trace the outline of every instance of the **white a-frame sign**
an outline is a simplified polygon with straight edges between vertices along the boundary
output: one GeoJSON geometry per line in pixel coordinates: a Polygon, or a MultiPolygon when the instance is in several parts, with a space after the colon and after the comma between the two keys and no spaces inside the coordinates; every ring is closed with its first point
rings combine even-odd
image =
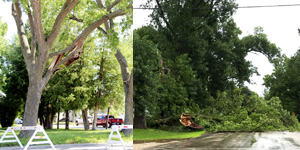
{"type": "Polygon", "coordinates": [[[34,130],[34,132],[32,136],[25,147],[24,150],[27,150],[30,145],[48,144],[52,147],[52,149],[56,150],[53,144],[45,131],[42,126],[26,126],[24,127],[8,127],[4,134],[3,135],[0,140],[0,143],[7,143],[18,142],[19,145],[22,149],[23,147],[23,146],[19,139],[14,131],[15,130],[34,130]],[[46,141],[36,141],[34,142],[32,141],[36,139],[46,139],[46,141]],[[40,131],[43,135],[44,136],[36,136],[40,131]],[[11,133],[13,134],[13,136],[9,135],[6,134],[11,133]],[[8,140],[3,140],[5,139],[10,139],[8,140]],[[13,140],[11,139],[14,138],[13,140]]]}

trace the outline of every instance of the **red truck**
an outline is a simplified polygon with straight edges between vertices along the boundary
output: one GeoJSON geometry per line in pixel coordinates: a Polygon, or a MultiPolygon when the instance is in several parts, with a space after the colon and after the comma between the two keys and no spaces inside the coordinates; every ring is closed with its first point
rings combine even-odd
{"type": "MultiPolygon", "coordinates": [[[[121,125],[123,123],[123,119],[121,118],[114,118],[114,117],[113,115],[109,115],[108,121],[108,125],[109,129],[112,125],[121,125]]],[[[106,127],[106,121],[107,115],[101,115],[103,116],[99,116],[97,119],[97,123],[96,126],[100,125],[104,127],[106,127]]]]}

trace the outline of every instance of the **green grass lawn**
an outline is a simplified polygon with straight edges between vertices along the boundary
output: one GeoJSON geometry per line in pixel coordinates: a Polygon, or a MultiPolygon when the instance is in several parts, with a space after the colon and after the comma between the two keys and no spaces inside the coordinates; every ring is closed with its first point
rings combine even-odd
{"type": "MultiPolygon", "coordinates": [[[[75,123],[71,122],[69,122],[69,125],[77,125],[75,123]]],[[[65,125],[65,122],[59,122],[60,125],[65,125]]],[[[53,126],[56,126],[57,124],[57,122],[53,122],[53,126]]],[[[38,122],[38,124],[39,124],[39,123],[38,122]]]]}
{"type": "MultiPolygon", "coordinates": [[[[71,129],[67,130],[63,129],[55,130],[57,129],[52,129],[50,130],[46,130],[46,132],[50,138],[54,145],[60,144],[89,143],[106,143],[110,134],[111,130],[90,130],[86,131],[82,129],[71,129]]],[[[132,136],[128,137],[125,137],[123,133],[121,133],[122,139],[126,142],[130,142],[134,141],[132,136]]],[[[0,144],[0,147],[7,146],[18,146],[18,144],[16,143],[2,143],[4,144],[0,144]]],[[[29,138],[27,139],[20,139],[21,143],[25,146],[28,142],[29,138]]],[[[1,131],[0,131],[0,138],[4,133],[5,132],[1,131]]],[[[14,131],[18,134],[19,134],[20,131],[14,131]]],[[[37,136],[42,136],[42,134],[41,134],[37,136]]],[[[2,128],[1,130],[6,130],[2,128]]]]}
{"type": "Polygon", "coordinates": [[[189,138],[198,137],[202,135],[206,131],[187,132],[180,132],[166,131],[154,129],[134,129],[134,133],[133,140],[151,140],[168,139],[180,139],[189,138]]]}

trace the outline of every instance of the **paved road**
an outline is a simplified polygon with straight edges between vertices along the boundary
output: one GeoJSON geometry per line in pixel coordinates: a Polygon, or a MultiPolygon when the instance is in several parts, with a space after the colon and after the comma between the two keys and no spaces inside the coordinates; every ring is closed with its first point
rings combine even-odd
{"type": "Polygon", "coordinates": [[[203,150],[207,150],[205,149],[212,150],[216,149],[225,150],[300,150],[300,132],[265,132],[257,133],[251,132],[253,133],[228,133],[204,134],[203,136],[186,140],[167,142],[169,143],[150,143],[134,144],[134,150],[145,149],[145,150],[166,149],[175,149],[182,150],[180,149],[192,150],[196,149],[203,150]]]}
{"type": "MultiPolygon", "coordinates": [[[[105,150],[105,144],[107,143],[102,143],[98,144],[73,144],[59,145],[55,145],[56,150],[105,150]]],[[[52,150],[50,146],[30,146],[28,150],[52,150]]],[[[121,150],[124,148],[120,145],[114,145],[107,148],[110,150],[121,150]]],[[[7,147],[3,148],[0,148],[0,150],[22,150],[22,148],[18,147],[7,147]]],[[[128,150],[133,150],[133,144],[131,143],[125,143],[126,146],[128,150]]]]}

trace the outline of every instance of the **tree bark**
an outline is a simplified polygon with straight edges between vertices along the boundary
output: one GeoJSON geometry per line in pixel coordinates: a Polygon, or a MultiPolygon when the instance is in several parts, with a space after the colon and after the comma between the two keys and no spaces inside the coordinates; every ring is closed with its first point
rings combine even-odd
{"type": "Polygon", "coordinates": [[[106,123],[106,127],[105,125],[106,129],[107,129],[109,125],[108,121],[109,123],[109,117],[110,107],[108,107],[107,112],[106,123]]]}
{"type": "MultiPolygon", "coordinates": [[[[115,55],[119,63],[120,64],[123,81],[124,90],[125,94],[125,117],[124,124],[127,125],[133,125],[133,75],[133,71],[131,71],[131,77],[129,74],[129,70],[127,62],[125,56],[121,53],[119,49],[118,49],[116,54],[115,55]],[[131,89],[132,91],[130,91],[131,89]]],[[[127,136],[133,134],[133,130],[129,129],[125,130],[124,131],[125,136],[127,136]]]]}
{"type": "Polygon", "coordinates": [[[49,127],[50,117],[50,112],[49,108],[50,110],[49,106],[50,107],[48,103],[46,110],[46,117],[44,125],[45,130],[46,129],[50,129],[47,127],[49,127]]]}
{"type": "MultiPolygon", "coordinates": [[[[95,104],[95,109],[94,114],[93,125],[92,130],[96,130],[97,122],[97,117],[99,108],[99,104],[100,98],[102,94],[102,92],[101,87],[98,88],[97,97],[98,99],[96,103],[95,104]]],[[[103,81],[103,77],[104,61],[104,57],[102,56],[100,64],[99,78],[99,82],[102,82],[103,81]]]]}
{"type": "Polygon", "coordinates": [[[39,118],[40,122],[40,126],[43,126],[44,122],[43,116],[40,116],[39,118]]]}
{"type": "Polygon", "coordinates": [[[84,127],[85,130],[89,130],[89,126],[88,115],[88,108],[85,108],[87,109],[82,110],[82,114],[84,127]]]}
{"type": "Polygon", "coordinates": [[[39,106],[38,116],[40,123],[40,125],[44,127],[44,121],[45,123],[44,118],[44,104],[42,101],[39,106]]]}
{"type": "Polygon", "coordinates": [[[51,110],[51,114],[50,112],[49,122],[47,124],[47,129],[53,129],[53,124],[55,113],[54,109],[52,107],[51,110]]]}
{"type": "Polygon", "coordinates": [[[60,115],[60,111],[58,111],[57,124],[57,129],[59,129],[59,123],[60,115]]]}
{"type": "Polygon", "coordinates": [[[97,122],[97,117],[99,109],[99,102],[96,102],[95,105],[94,116],[93,121],[93,125],[92,130],[96,130],[97,122]]]}
{"type": "MultiPolygon", "coordinates": [[[[42,93],[41,89],[38,88],[35,83],[31,83],[34,81],[32,80],[29,81],[29,86],[27,95],[27,99],[26,101],[23,120],[23,125],[21,126],[36,126],[37,122],[37,120],[38,108],[42,93]]],[[[21,138],[26,137],[31,137],[31,136],[33,133],[33,131],[22,130],[19,135],[21,138]]]]}
{"type": "Polygon", "coordinates": [[[138,111],[135,111],[134,118],[134,128],[137,129],[147,129],[146,122],[146,117],[145,113],[141,114],[135,113],[138,111]]]}
{"type": "Polygon", "coordinates": [[[66,113],[65,124],[65,129],[68,130],[69,130],[69,110],[66,110],[65,113],[66,113]]]}

